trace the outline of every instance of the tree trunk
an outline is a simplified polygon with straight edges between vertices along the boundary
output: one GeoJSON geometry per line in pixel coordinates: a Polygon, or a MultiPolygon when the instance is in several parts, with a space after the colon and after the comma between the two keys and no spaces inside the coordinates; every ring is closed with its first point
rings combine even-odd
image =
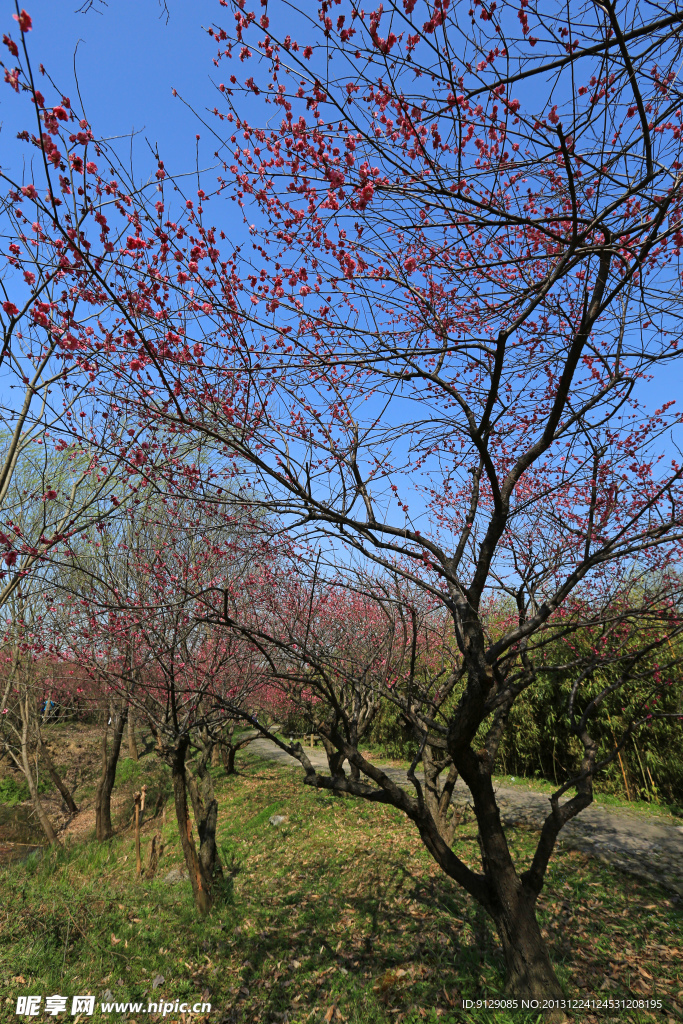
{"type": "MultiPolygon", "coordinates": [[[[482,770],[481,756],[470,752],[471,758],[465,757],[465,766],[469,777],[465,779],[472,794],[479,831],[479,840],[482,862],[490,894],[490,904],[486,909],[494,921],[503,949],[507,972],[506,988],[511,997],[530,999],[562,999],[564,995],[551,964],[546,944],[536,918],[535,908],[538,892],[527,886],[517,873],[510,853],[495,797],[491,776],[488,770],[482,770]],[[478,770],[470,770],[476,762],[478,770]]],[[[567,1019],[562,1011],[548,1016],[549,1021],[562,1021],[567,1019]]]]}
{"type": "Polygon", "coordinates": [[[226,748],[224,746],[222,751],[225,770],[227,775],[232,775],[236,774],[235,759],[237,750],[236,747],[231,744],[226,748]]]}
{"type": "Polygon", "coordinates": [[[218,804],[212,793],[203,793],[195,780],[188,771],[187,786],[190,792],[197,829],[200,841],[199,859],[204,876],[207,880],[211,880],[216,873],[222,874],[220,863],[218,859],[216,843],[216,835],[218,804]]]}
{"type": "Polygon", "coordinates": [[[222,739],[218,741],[217,745],[220,750],[220,754],[227,775],[233,775],[238,774],[235,765],[235,760],[237,751],[248,745],[257,736],[251,736],[236,743],[233,743],[233,738],[235,725],[234,721],[227,730],[222,739]]]}
{"type": "Polygon", "coordinates": [[[108,750],[107,739],[108,725],[105,729],[102,749],[103,757],[103,769],[96,795],[96,832],[97,838],[100,842],[110,839],[113,835],[113,831],[111,819],[111,794],[114,786],[123,733],[127,717],[127,707],[116,712],[111,708],[111,719],[113,730],[111,749],[108,750]]]}
{"type": "Polygon", "coordinates": [[[48,749],[43,739],[38,724],[38,740],[39,752],[45,761],[48,772],[53,783],[61,795],[71,814],[78,814],[78,808],[74,801],[72,794],[59,775],[55,767],[48,749]]]}
{"type": "Polygon", "coordinates": [[[148,866],[144,876],[148,879],[153,879],[156,873],[157,867],[164,848],[161,838],[161,833],[157,833],[152,839],[149,854],[148,866]]]}
{"type": "Polygon", "coordinates": [[[216,847],[216,836],[218,805],[214,792],[212,778],[207,767],[214,744],[208,744],[202,748],[196,767],[197,780],[188,769],[186,779],[192,802],[194,814],[200,841],[199,860],[205,878],[211,883],[215,875],[222,875],[222,870],[216,847]]]}
{"type": "Polygon", "coordinates": [[[129,708],[128,713],[128,724],[127,728],[128,748],[128,756],[138,762],[139,757],[136,740],[135,729],[135,722],[133,710],[129,708]]]}
{"type": "Polygon", "coordinates": [[[443,752],[437,751],[427,742],[422,753],[422,760],[425,784],[424,791],[426,805],[444,841],[450,846],[452,842],[460,816],[452,812],[449,817],[451,798],[459,774],[448,758],[444,758],[443,752]],[[448,768],[445,781],[440,781],[440,776],[448,768]]]}
{"type": "Polygon", "coordinates": [[[54,828],[41,803],[36,783],[31,768],[29,757],[29,700],[28,695],[24,700],[20,701],[22,721],[21,752],[21,762],[23,771],[26,778],[31,798],[40,824],[51,846],[59,846],[60,843],[54,828]]]}
{"type": "MultiPolygon", "coordinates": [[[[492,914],[503,949],[506,966],[506,987],[509,994],[519,999],[544,999],[565,998],[555,974],[549,957],[546,943],[541,934],[535,913],[535,900],[532,894],[526,893],[519,881],[510,892],[508,903],[495,909],[492,914]]],[[[557,1019],[564,1019],[564,1015],[559,1015],[557,1019]]]]}
{"type": "MultiPolygon", "coordinates": [[[[355,721],[350,722],[350,744],[356,749],[358,749],[358,736],[357,725],[355,721]]],[[[355,764],[350,764],[350,776],[353,782],[360,782],[361,776],[360,769],[355,764]]]]}
{"type": "Polygon", "coordinates": [[[326,736],[321,735],[321,739],[326,753],[331,776],[334,778],[346,778],[345,773],[343,768],[343,764],[346,756],[338,750],[326,736]]]}
{"type": "Polygon", "coordinates": [[[171,764],[175,806],[181,844],[193,891],[196,906],[200,915],[204,916],[210,911],[212,904],[209,882],[204,875],[192,835],[191,822],[188,811],[185,761],[190,738],[185,737],[179,741],[174,753],[171,764]]]}

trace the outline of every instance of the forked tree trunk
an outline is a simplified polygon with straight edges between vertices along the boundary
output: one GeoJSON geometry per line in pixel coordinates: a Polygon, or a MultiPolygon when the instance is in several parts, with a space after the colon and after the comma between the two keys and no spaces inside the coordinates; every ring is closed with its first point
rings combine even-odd
{"type": "Polygon", "coordinates": [[[343,766],[345,758],[343,753],[339,752],[336,748],[326,736],[321,735],[321,739],[327,756],[328,764],[332,778],[346,778],[343,766]]]}
{"type": "Polygon", "coordinates": [[[227,775],[232,775],[236,774],[235,763],[236,748],[232,744],[220,743],[220,750],[224,768],[227,775]]]}
{"type": "Polygon", "coordinates": [[[210,911],[212,904],[210,882],[204,874],[192,835],[192,829],[187,802],[186,768],[185,763],[189,741],[189,737],[184,737],[178,743],[173,753],[171,765],[176,814],[181,844],[193,891],[196,907],[202,917],[210,911]]]}
{"type": "Polygon", "coordinates": [[[186,773],[186,780],[191,799],[200,842],[199,860],[205,878],[211,883],[215,876],[222,876],[222,870],[216,844],[216,836],[218,805],[215,797],[212,778],[207,767],[214,745],[208,745],[201,751],[196,768],[196,780],[188,769],[186,773]]]}
{"type": "Polygon", "coordinates": [[[233,775],[238,774],[235,765],[235,760],[237,751],[248,745],[257,736],[251,736],[234,743],[233,739],[235,727],[235,723],[233,721],[219,742],[220,754],[227,775],[233,775]]]}
{"type": "Polygon", "coordinates": [[[450,810],[451,800],[458,776],[455,766],[438,751],[428,743],[423,747],[422,760],[424,776],[424,794],[427,807],[443,839],[449,846],[452,842],[461,816],[450,810]],[[447,768],[445,780],[440,778],[447,768]]]}
{"type": "Polygon", "coordinates": [[[127,708],[123,707],[117,713],[112,706],[111,713],[111,722],[113,729],[112,741],[110,749],[107,742],[108,725],[105,729],[103,737],[102,753],[103,757],[102,774],[96,795],[96,833],[98,841],[104,841],[110,839],[113,835],[113,831],[111,819],[111,794],[114,786],[123,733],[127,717],[127,708]]]}
{"type": "Polygon", "coordinates": [[[70,791],[61,778],[55,767],[48,749],[43,739],[38,724],[38,746],[40,754],[44,758],[48,772],[53,783],[61,795],[70,812],[74,814],[78,813],[78,808],[70,791]]]}
{"type": "MultiPolygon", "coordinates": [[[[500,939],[506,964],[506,987],[510,996],[522,999],[561,999],[564,995],[551,963],[546,942],[541,933],[536,916],[537,891],[526,885],[517,873],[512,859],[496,802],[490,773],[480,772],[466,779],[472,794],[479,830],[479,844],[489,891],[489,905],[486,909],[492,918],[500,939]]],[[[545,1019],[554,1022],[566,1021],[565,1012],[558,1010],[548,1013],[545,1019]]]]}

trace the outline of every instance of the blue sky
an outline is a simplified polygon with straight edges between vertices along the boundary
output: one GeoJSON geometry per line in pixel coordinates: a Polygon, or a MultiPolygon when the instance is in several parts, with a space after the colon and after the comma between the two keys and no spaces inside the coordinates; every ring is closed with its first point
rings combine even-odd
{"type": "MultiPolygon", "coordinates": [[[[26,36],[35,70],[41,61],[61,89],[75,99],[74,58],[85,110],[96,135],[128,135],[134,128],[153,143],[158,142],[167,164],[175,170],[190,169],[195,163],[195,134],[202,129],[180,98],[172,96],[173,87],[190,103],[201,107],[214,100],[210,80],[217,43],[202,29],[227,12],[214,0],[170,0],[168,22],[157,0],[112,0],[107,7],[98,2],[88,13],[78,13],[79,0],[23,0],[33,20],[33,30],[26,36]]],[[[5,138],[12,137],[29,110],[7,86],[0,91],[0,118],[5,138]]],[[[0,0],[1,29],[18,39],[18,27],[12,20],[14,5],[7,0],[0,0]]],[[[215,146],[206,134],[206,160],[212,156],[215,146]]],[[[6,166],[8,149],[5,142],[1,162],[6,166]]]]}
{"type": "MultiPolygon", "coordinates": [[[[217,143],[210,131],[202,127],[184,101],[199,111],[219,101],[210,81],[220,82],[229,69],[216,69],[212,61],[218,46],[205,30],[214,23],[229,25],[232,15],[215,0],[168,0],[168,18],[157,0],[110,0],[109,5],[96,1],[87,13],[78,13],[79,0],[23,0],[33,20],[33,30],[26,35],[35,71],[41,61],[60,88],[75,100],[74,59],[84,106],[96,136],[123,136],[118,150],[122,155],[129,151],[125,139],[133,130],[139,132],[133,161],[136,175],[146,176],[154,166],[144,140],[157,145],[167,167],[175,174],[195,167],[196,134],[200,132],[200,166],[212,166],[217,143]]],[[[26,151],[12,144],[17,130],[30,126],[30,104],[6,86],[0,90],[0,164],[6,167],[26,151]]],[[[680,395],[683,371],[681,364],[670,364],[648,386],[641,386],[641,395],[650,409],[680,395]]],[[[233,239],[242,232],[241,218],[231,203],[215,212],[219,219],[230,217],[232,224],[220,224],[233,239]]],[[[1,30],[18,38],[18,28],[12,18],[15,6],[8,0],[0,0],[1,30]]]]}

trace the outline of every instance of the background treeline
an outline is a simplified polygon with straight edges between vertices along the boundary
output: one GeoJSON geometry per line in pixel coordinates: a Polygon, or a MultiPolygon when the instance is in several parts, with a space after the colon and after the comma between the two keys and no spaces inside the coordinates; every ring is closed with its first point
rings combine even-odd
{"type": "MultiPolygon", "coordinates": [[[[683,680],[680,663],[683,658],[683,639],[675,636],[662,647],[658,642],[663,625],[660,615],[655,625],[648,624],[647,615],[639,627],[625,626],[623,647],[610,668],[609,659],[599,656],[603,636],[584,632],[579,636],[560,636],[536,654],[536,684],[521,693],[513,703],[496,759],[496,774],[544,780],[559,786],[576,772],[581,756],[581,745],[572,731],[568,710],[578,659],[585,662],[587,650],[596,649],[596,671],[583,682],[576,704],[577,713],[615,677],[619,666],[651,634],[654,652],[639,663],[627,695],[619,691],[598,706],[591,722],[602,755],[612,752],[633,718],[644,718],[650,710],[658,715],[634,731],[620,747],[619,755],[598,774],[596,791],[627,799],[666,804],[676,812],[683,810],[683,764],[679,731],[670,727],[683,717],[683,680]]],[[[397,705],[386,699],[380,702],[366,738],[368,745],[389,757],[411,760],[419,753],[413,733],[397,705]]],[[[311,723],[298,707],[283,720],[283,728],[291,734],[304,735],[311,730],[311,723]]],[[[495,634],[509,615],[507,609],[493,607],[490,619],[491,634],[495,634]]],[[[442,709],[442,715],[456,704],[462,690],[458,689],[442,709]]],[[[644,609],[633,607],[634,618],[644,609]]],[[[452,639],[453,657],[458,648],[452,639]]]]}
{"type": "MultiPolygon", "coordinates": [[[[539,689],[523,694],[514,705],[500,747],[496,769],[499,774],[543,779],[553,783],[562,783],[579,753],[576,739],[571,734],[566,713],[569,685],[559,674],[550,676],[539,689]]],[[[621,752],[621,756],[601,773],[596,782],[596,790],[633,800],[640,799],[672,805],[672,809],[683,810],[683,760],[680,747],[667,722],[659,720],[643,728],[638,735],[630,738],[621,752]]],[[[378,747],[392,757],[412,759],[417,751],[409,729],[404,724],[396,708],[383,703],[369,735],[369,745],[378,747]]],[[[613,736],[620,735],[626,722],[605,710],[597,716],[595,730],[605,747],[614,746],[613,736]]],[[[683,688],[678,677],[660,709],[673,714],[683,713],[683,688]]]]}

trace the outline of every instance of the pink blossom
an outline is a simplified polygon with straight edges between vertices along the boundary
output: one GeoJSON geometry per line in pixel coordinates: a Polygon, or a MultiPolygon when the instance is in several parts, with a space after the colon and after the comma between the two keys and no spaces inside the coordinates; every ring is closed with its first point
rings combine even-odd
{"type": "Polygon", "coordinates": [[[20,15],[14,14],[13,17],[18,23],[22,33],[32,30],[32,20],[30,15],[23,8],[19,14],[20,15]]]}
{"type": "Polygon", "coordinates": [[[16,43],[9,36],[5,34],[3,37],[3,41],[10,51],[13,56],[18,56],[18,48],[16,43]]]}

